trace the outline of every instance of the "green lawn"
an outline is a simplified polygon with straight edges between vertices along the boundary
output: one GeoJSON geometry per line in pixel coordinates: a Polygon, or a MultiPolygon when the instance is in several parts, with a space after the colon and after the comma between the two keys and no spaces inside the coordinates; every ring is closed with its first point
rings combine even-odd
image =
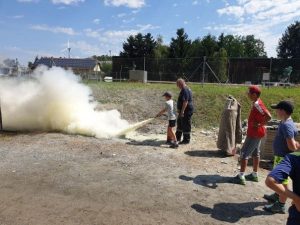
{"type": "MultiPolygon", "coordinates": [[[[190,85],[194,95],[195,112],[194,117],[194,124],[198,127],[207,127],[218,126],[221,112],[222,112],[224,104],[224,99],[229,95],[233,95],[242,104],[242,119],[246,119],[248,115],[251,106],[251,102],[247,98],[246,94],[247,90],[247,86],[231,86],[215,85],[213,84],[204,86],[197,84],[190,85]]],[[[270,105],[281,100],[289,100],[295,103],[295,111],[293,115],[294,120],[300,122],[300,106],[298,107],[300,100],[300,88],[284,88],[274,87],[272,88],[263,88],[263,90],[261,98],[274,116],[275,116],[274,111],[270,110],[270,105]]],[[[103,89],[113,93],[119,90],[125,90],[132,91],[140,89],[147,89],[152,90],[155,92],[159,91],[161,93],[167,90],[172,91],[175,95],[175,99],[177,98],[178,90],[175,84],[153,84],[131,83],[107,83],[103,82],[99,83],[95,82],[84,82],[88,85],[103,89]]]]}

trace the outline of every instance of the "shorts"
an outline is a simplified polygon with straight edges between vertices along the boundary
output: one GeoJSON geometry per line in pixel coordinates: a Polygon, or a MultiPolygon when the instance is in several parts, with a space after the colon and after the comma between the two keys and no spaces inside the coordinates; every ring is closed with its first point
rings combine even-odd
{"type": "MultiPolygon", "coordinates": [[[[280,163],[284,158],[285,157],[277,156],[275,154],[274,158],[273,167],[274,169],[279,163],[280,165],[280,163]]],[[[288,185],[288,179],[287,179],[283,181],[282,184],[287,185],[288,185]]]]}
{"type": "Polygon", "coordinates": [[[260,150],[261,142],[261,138],[252,138],[247,136],[245,141],[241,150],[241,159],[242,159],[246,160],[250,158],[250,156],[255,157],[260,157],[260,150]]]}
{"type": "Polygon", "coordinates": [[[172,128],[176,126],[176,120],[169,120],[169,125],[168,126],[172,128]]]}

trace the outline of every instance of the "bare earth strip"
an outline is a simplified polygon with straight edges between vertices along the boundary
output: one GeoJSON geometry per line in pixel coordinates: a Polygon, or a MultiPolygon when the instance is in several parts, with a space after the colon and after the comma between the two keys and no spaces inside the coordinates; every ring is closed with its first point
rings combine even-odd
{"type": "Polygon", "coordinates": [[[237,161],[233,158],[223,158],[216,152],[215,141],[211,138],[198,133],[194,135],[193,144],[176,150],[169,149],[165,146],[158,147],[163,141],[165,137],[157,135],[158,140],[144,140],[139,137],[139,141],[117,140],[101,140],[93,138],[51,133],[11,134],[5,133],[0,135],[0,225],[67,224],[77,225],[112,224],[144,225],[149,224],[267,224],[277,225],[285,223],[286,215],[270,215],[261,210],[265,202],[261,197],[265,193],[270,193],[263,182],[267,172],[262,170],[260,183],[248,183],[245,187],[228,183],[228,179],[237,172],[237,161]]]}

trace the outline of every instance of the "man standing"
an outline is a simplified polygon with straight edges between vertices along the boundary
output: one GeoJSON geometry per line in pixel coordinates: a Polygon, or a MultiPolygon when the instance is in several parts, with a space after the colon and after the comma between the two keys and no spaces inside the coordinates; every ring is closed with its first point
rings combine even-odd
{"type": "Polygon", "coordinates": [[[177,108],[178,112],[177,127],[176,136],[177,140],[182,142],[178,143],[180,144],[188,144],[190,143],[191,135],[191,121],[194,109],[193,104],[192,96],[192,92],[190,88],[188,87],[183,79],[178,79],[176,83],[178,88],[181,90],[179,96],[178,95],[177,108]],[[181,140],[183,134],[183,139],[182,141],[181,140]]]}
{"type": "Polygon", "coordinates": [[[266,130],[265,126],[267,122],[271,119],[271,115],[260,98],[261,92],[260,88],[256,86],[250,86],[248,91],[248,95],[249,99],[253,102],[253,104],[248,120],[248,125],[247,136],[245,141],[241,150],[241,164],[240,173],[233,179],[233,183],[242,184],[240,185],[245,185],[247,179],[254,182],[258,182],[258,170],[260,158],[260,147],[262,138],[266,135],[266,130]],[[253,172],[245,177],[245,172],[248,162],[250,155],[253,159],[253,172]]]}

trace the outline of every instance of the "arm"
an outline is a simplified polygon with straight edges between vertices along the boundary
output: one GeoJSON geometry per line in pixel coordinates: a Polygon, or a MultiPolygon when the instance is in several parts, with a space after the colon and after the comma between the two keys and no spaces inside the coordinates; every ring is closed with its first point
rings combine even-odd
{"type": "Polygon", "coordinates": [[[291,191],[287,188],[287,189],[281,184],[277,183],[275,179],[269,176],[268,175],[265,182],[268,187],[276,192],[277,194],[286,196],[287,197],[293,200],[293,203],[296,207],[299,212],[300,212],[300,196],[297,195],[291,191]]]}
{"type": "Polygon", "coordinates": [[[300,146],[299,142],[295,141],[295,139],[293,138],[286,138],[287,145],[290,151],[296,151],[298,150],[300,146]]]}
{"type": "Polygon", "coordinates": [[[268,112],[267,112],[265,116],[265,121],[264,119],[263,125],[266,125],[272,118],[271,114],[268,112]]]}
{"type": "Polygon", "coordinates": [[[188,101],[184,101],[182,107],[180,114],[181,117],[185,116],[184,115],[185,110],[188,104],[188,101]]]}
{"type": "Polygon", "coordinates": [[[167,113],[167,109],[166,108],[162,110],[154,117],[159,117],[165,113],[166,111],[167,113]]]}

